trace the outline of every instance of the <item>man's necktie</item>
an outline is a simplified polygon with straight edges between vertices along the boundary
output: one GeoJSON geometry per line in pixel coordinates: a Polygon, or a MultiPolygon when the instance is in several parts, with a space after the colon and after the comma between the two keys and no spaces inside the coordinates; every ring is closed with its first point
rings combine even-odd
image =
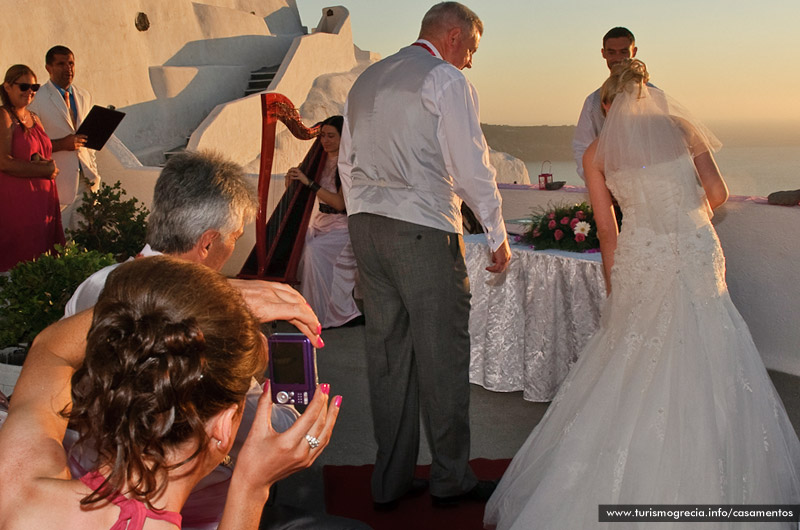
{"type": "Polygon", "coordinates": [[[71,122],[74,128],[76,124],[75,116],[72,109],[70,101],[70,95],[69,91],[64,91],[64,98],[67,109],[71,122]]]}

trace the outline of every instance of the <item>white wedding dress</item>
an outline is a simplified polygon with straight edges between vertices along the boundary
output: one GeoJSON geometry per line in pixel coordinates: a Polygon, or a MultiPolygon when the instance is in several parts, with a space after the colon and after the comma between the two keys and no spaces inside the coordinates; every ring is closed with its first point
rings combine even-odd
{"type": "MultiPolygon", "coordinates": [[[[765,369],[747,327],[731,301],[726,287],[724,259],[689,152],[681,156],[645,167],[606,172],[607,185],[625,213],[611,277],[612,293],[604,308],[600,328],[589,341],[544,416],[515,457],[486,508],[485,524],[499,529],[552,530],[656,528],[672,527],[665,523],[598,523],[598,504],[800,504],[800,443],[765,369]]],[[[797,523],[704,523],[686,528],[717,529],[797,529],[797,523]]]]}

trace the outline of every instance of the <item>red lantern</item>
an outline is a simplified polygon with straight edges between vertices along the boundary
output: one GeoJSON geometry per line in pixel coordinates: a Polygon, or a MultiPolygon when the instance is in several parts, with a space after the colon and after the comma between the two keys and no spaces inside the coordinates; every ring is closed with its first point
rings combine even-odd
{"type": "Polygon", "coordinates": [[[541,172],[538,177],[539,189],[548,189],[548,185],[552,184],[553,180],[552,169],[552,165],[549,160],[545,160],[542,164],[541,172]],[[545,164],[548,164],[548,172],[545,172],[545,164]]]}

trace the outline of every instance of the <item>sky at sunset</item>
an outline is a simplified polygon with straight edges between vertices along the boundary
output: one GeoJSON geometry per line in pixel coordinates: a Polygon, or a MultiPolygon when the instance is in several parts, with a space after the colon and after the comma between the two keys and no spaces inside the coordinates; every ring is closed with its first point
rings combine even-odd
{"type": "MultiPolygon", "coordinates": [[[[572,0],[472,0],[465,3],[483,19],[486,28],[471,70],[465,73],[479,90],[483,123],[518,125],[575,125],[584,97],[600,85],[609,72],[600,54],[603,34],[613,26],[626,26],[636,35],[637,57],[646,63],[653,83],[686,105],[697,117],[711,124],[737,123],[777,124],[800,135],[800,3],[796,0],[672,0],[607,1],[572,0]]],[[[422,16],[434,2],[430,0],[349,0],[342,4],[349,9],[356,46],[388,56],[416,38],[422,16]]],[[[297,0],[302,22],[311,30],[318,24],[323,7],[336,4],[319,0],[297,0]]]]}

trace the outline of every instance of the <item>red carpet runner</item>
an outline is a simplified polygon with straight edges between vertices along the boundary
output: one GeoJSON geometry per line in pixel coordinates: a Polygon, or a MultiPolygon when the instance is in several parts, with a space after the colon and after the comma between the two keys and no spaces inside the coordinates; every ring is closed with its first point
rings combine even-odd
{"type": "MultiPolygon", "coordinates": [[[[484,503],[464,502],[457,507],[444,509],[432,507],[430,495],[426,493],[416,498],[401,500],[397,509],[389,513],[377,512],[373,509],[370,488],[370,481],[373,465],[361,466],[324,466],[323,472],[327,513],[334,515],[352,518],[365,522],[377,530],[482,530],[484,503]]],[[[478,478],[483,480],[500,478],[509,464],[510,460],[474,459],[470,463],[478,478]]],[[[430,475],[430,465],[417,466],[416,477],[426,478],[430,475]]]]}

